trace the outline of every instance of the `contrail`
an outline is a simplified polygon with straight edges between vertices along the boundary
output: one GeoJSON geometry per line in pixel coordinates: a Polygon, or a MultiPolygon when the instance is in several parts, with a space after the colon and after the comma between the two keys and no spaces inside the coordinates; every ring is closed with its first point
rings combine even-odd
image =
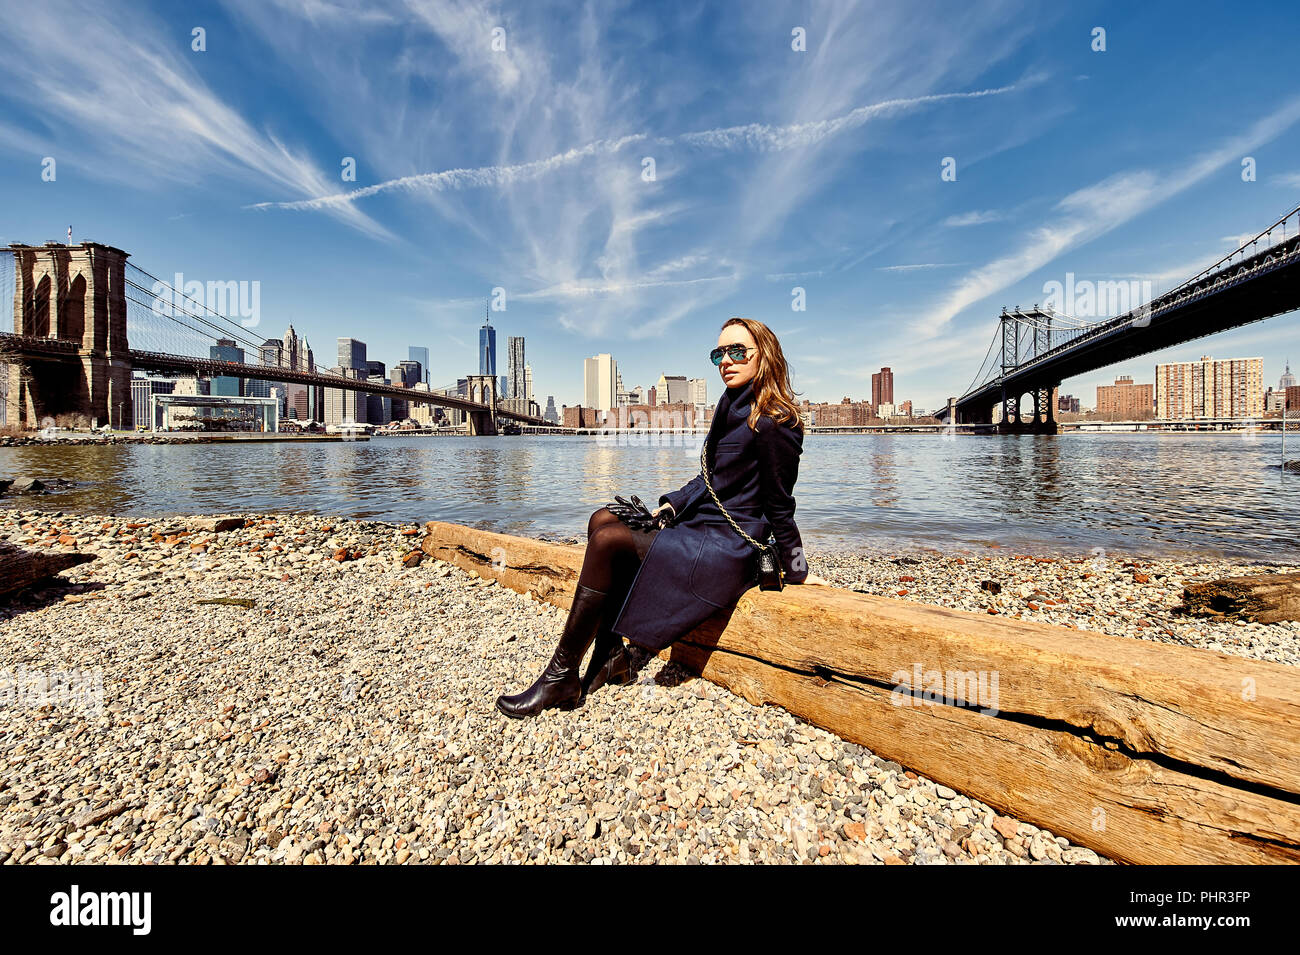
{"type": "Polygon", "coordinates": [[[571,165],[595,154],[616,152],[628,145],[648,138],[643,134],[635,134],[615,140],[601,140],[543,159],[520,164],[449,170],[402,177],[347,192],[295,201],[254,203],[244,208],[317,209],[348,204],[365,197],[395,190],[415,190],[443,191],[477,187],[507,185],[537,178],[555,169],[571,165]]]}
{"type": "MultiPolygon", "coordinates": [[[[366,197],[395,190],[417,190],[442,191],[507,185],[535,179],[594,155],[614,153],[629,145],[649,139],[648,134],[634,134],[616,139],[599,140],[557,155],[525,163],[433,172],[398,178],[347,192],[295,201],[254,203],[244,208],[310,210],[346,205],[366,197]]],[[[783,126],[752,124],[682,134],[678,139],[657,137],[655,142],[666,145],[679,141],[690,146],[728,150],[746,148],[758,151],[774,151],[816,144],[841,132],[859,127],[873,119],[936,103],[997,95],[1015,90],[1017,85],[975,91],[938,94],[889,100],[857,108],[841,116],[830,119],[783,126]]]]}

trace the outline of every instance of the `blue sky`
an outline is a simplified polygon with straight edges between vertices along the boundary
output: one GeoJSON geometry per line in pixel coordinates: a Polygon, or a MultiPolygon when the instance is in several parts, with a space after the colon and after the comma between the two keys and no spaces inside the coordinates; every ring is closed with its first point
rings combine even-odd
{"type": "MultiPolygon", "coordinates": [[[[485,297],[502,287],[506,309],[493,313],[502,375],[507,335],[525,335],[538,401],[581,402],[583,357],[610,351],[629,386],[653,384],[661,373],[709,377],[711,402],[721,387],[707,356],[723,320],[739,313],[764,320],[781,336],[800,394],[814,401],[870,397],[870,373],[892,366],[898,396],[928,410],[963,392],[982,361],[1002,307],[1043,301],[1050,281],[1150,281],[1156,294],[1181,282],[1300,203],[1300,95],[1293,69],[1300,10],[1294,3],[720,3],[428,3],[417,0],[229,0],[225,3],[41,3],[0,23],[0,241],[38,243],[73,235],[125,248],[138,265],[158,276],[261,282],[261,334],[278,337],[290,321],[329,364],[339,335],[365,339],[370,357],[395,363],[410,344],[430,346],[435,385],[472,373],[485,297]],[[41,181],[43,157],[57,159],[57,180],[41,181]],[[343,157],[356,159],[356,182],[341,179],[343,157]],[[1254,159],[1255,181],[1242,181],[1242,158],[1254,159]],[[194,27],[205,30],[206,51],[192,50],[194,27]],[[945,156],[955,160],[955,181],[940,177],[945,156]],[[805,311],[791,310],[795,287],[804,289],[805,311]],[[1105,29],[1105,52],[1093,51],[1095,27],[1105,29]],[[794,29],[804,30],[806,50],[792,50],[794,29]]],[[[1288,355],[1300,369],[1300,324],[1292,314],[1069,380],[1062,387],[1092,405],[1096,386],[1124,373],[1151,382],[1156,361],[1263,355],[1266,383],[1275,384],[1288,355]]]]}

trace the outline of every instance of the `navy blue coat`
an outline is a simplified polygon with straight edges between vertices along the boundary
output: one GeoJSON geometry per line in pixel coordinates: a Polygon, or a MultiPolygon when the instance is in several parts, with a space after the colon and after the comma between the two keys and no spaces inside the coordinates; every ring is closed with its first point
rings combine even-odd
{"type": "MultiPolygon", "coordinates": [[[[720,609],[733,605],[746,590],[757,585],[758,550],[731,527],[714,502],[700,474],[679,490],[660,496],[660,504],[669,503],[677,515],[674,523],[657,532],[610,630],[646,648],[659,650],[688,633],[720,609]]],[[[737,524],[761,544],[775,536],[786,583],[801,583],[808,576],[801,537],[794,520],[795,500],[792,495],[802,451],[802,431],[764,415],[756,421],[757,433],[747,423],[753,400],[752,381],[737,388],[727,388],[718,403],[705,444],[712,488],[737,524]]]]}

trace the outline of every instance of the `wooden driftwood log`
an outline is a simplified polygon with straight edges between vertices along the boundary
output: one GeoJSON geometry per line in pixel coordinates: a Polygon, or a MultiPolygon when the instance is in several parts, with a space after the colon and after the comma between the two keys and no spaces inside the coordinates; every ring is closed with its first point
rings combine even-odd
{"type": "Polygon", "coordinates": [[[1300,620],[1300,573],[1286,573],[1226,578],[1185,587],[1180,612],[1198,616],[1221,616],[1236,617],[1262,623],[1300,620]]]}
{"type": "Polygon", "coordinates": [[[6,596],[71,567],[94,560],[96,555],[87,553],[67,552],[41,552],[29,551],[5,544],[0,544],[0,596],[6,596]]]}
{"type": "MultiPolygon", "coordinates": [[[[771,703],[969,796],[1118,860],[1137,863],[1300,863],[1300,672],[1294,667],[1195,649],[870,596],[834,587],[801,585],[773,593],[756,589],[660,654],[758,704],[771,703]]],[[[568,608],[585,548],[550,544],[439,522],[427,523],[423,552],[568,608]]]]}

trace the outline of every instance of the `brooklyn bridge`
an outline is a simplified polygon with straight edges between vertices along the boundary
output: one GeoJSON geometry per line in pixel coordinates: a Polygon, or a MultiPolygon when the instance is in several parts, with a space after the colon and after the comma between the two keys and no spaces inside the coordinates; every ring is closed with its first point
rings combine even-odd
{"type": "Polygon", "coordinates": [[[8,367],[4,424],[30,429],[47,419],[78,414],[118,428],[130,428],[134,418],[131,382],[135,370],[225,377],[340,389],[464,411],[472,435],[496,434],[499,419],[550,428],[551,423],[502,405],[494,375],[466,375],[468,396],[409,388],[324,371],[264,361],[264,340],[250,335],[246,326],[135,266],[123,250],[95,242],[72,245],[52,242],[39,246],[15,244],[0,252],[0,279],[13,275],[13,331],[0,333],[0,362],[8,367]],[[218,343],[240,346],[258,361],[228,361],[210,357],[218,343]]]}

